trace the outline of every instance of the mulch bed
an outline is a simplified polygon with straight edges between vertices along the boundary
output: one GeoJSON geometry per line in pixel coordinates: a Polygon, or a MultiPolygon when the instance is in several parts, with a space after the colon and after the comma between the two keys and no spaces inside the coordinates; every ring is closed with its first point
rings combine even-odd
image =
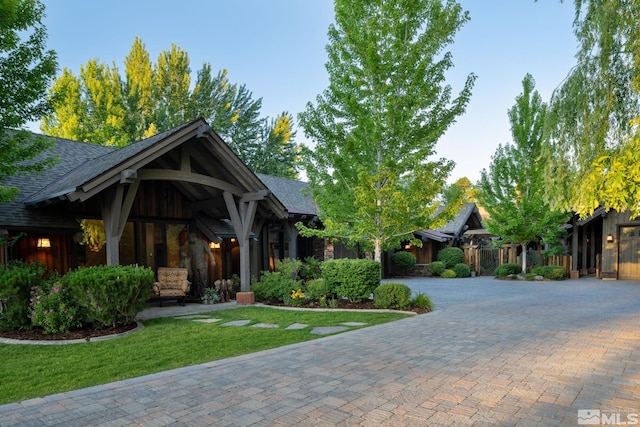
{"type": "MultiPolygon", "coordinates": [[[[364,302],[354,303],[344,299],[340,299],[342,300],[338,300],[338,304],[337,309],[359,309],[376,310],[378,309],[375,305],[374,301],[370,300],[362,301],[364,302]]],[[[418,314],[422,314],[430,312],[429,308],[410,307],[402,311],[410,311],[414,312],[418,314]]],[[[319,302],[312,302],[314,303],[305,304],[299,307],[304,308],[330,308],[327,303],[327,307],[320,307],[319,302]]],[[[276,301],[272,301],[268,302],[262,302],[266,305],[280,306],[284,306],[284,303],[276,301]]]]}
{"type": "Polygon", "coordinates": [[[67,340],[84,339],[88,340],[92,338],[122,333],[129,331],[135,328],[138,325],[134,322],[132,324],[99,330],[88,328],[74,330],[58,334],[45,334],[42,329],[36,328],[29,330],[22,330],[0,331],[0,337],[19,340],[40,340],[44,341],[55,340],[67,340]]]}

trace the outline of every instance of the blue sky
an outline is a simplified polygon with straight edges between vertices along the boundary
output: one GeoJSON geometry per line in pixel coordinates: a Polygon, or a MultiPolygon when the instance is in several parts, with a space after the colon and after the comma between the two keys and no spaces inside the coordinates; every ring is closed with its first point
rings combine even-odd
{"type": "MultiPolygon", "coordinates": [[[[47,47],[57,52],[60,68],[67,67],[78,75],[80,66],[93,57],[110,65],[113,61],[123,73],[123,62],[137,36],[141,38],[154,61],[159,53],[175,44],[188,53],[193,74],[206,62],[215,70],[228,69],[230,82],[246,85],[255,99],[262,98],[262,116],[274,117],[284,111],[297,115],[326,88],[328,81],[325,69],[328,25],[333,21],[333,2],[328,0],[121,0],[99,1],[75,0],[42,0],[46,7],[47,47]]],[[[461,89],[468,74],[474,72],[478,77],[466,114],[459,118],[437,145],[437,156],[453,160],[457,164],[450,181],[466,176],[473,182],[479,179],[481,169],[487,168],[498,144],[511,141],[507,112],[521,91],[521,82],[526,73],[531,73],[544,100],[548,99],[575,63],[576,42],[572,32],[573,2],[552,0],[460,0],[462,7],[470,11],[471,19],[461,30],[450,49],[455,67],[449,74],[449,82],[455,94],[461,89]]],[[[307,143],[302,130],[298,130],[297,141],[307,143]]]]}

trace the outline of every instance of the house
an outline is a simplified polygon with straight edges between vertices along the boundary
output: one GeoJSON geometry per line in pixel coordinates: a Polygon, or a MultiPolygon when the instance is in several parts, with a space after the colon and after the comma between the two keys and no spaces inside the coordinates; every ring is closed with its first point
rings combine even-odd
{"type": "Polygon", "coordinates": [[[572,219],[572,235],[570,240],[572,259],[572,274],[573,278],[592,274],[605,280],[640,280],[640,217],[634,217],[628,212],[607,211],[600,206],[587,218],[581,219],[576,216],[572,219]]]}
{"type": "MultiPolygon", "coordinates": [[[[414,237],[422,241],[422,247],[414,246],[405,241],[402,245],[402,250],[413,253],[416,257],[416,261],[418,265],[425,266],[436,260],[437,252],[444,248],[453,246],[463,248],[468,245],[473,244],[477,244],[479,238],[488,238],[489,236],[486,231],[482,227],[482,218],[479,210],[476,204],[472,202],[465,202],[454,218],[443,226],[433,230],[423,230],[414,232],[414,237]]],[[[392,274],[392,271],[387,271],[386,274],[392,274]]],[[[392,265],[389,261],[388,265],[392,265]]]]}
{"type": "Polygon", "coordinates": [[[249,291],[251,273],[260,267],[257,236],[264,225],[286,222],[299,213],[288,211],[283,203],[233,152],[203,119],[197,119],[121,149],[51,137],[53,144],[52,153],[59,156],[59,162],[41,175],[11,177],[1,184],[18,187],[20,193],[17,200],[0,205],[0,234],[8,243],[0,252],[2,260],[42,261],[48,268],[63,273],[78,266],[104,264],[142,264],[155,270],[163,266],[180,266],[188,235],[193,233],[210,244],[216,263],[209,275],[209,282],[237,271],[241,280],[241,291],[249,291]]]}

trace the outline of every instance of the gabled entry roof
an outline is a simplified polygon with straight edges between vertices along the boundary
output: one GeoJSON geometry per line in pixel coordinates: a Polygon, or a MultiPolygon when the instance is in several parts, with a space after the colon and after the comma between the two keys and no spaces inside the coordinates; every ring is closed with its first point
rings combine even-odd
{"type": "Polygon", "coordinates": [[[123,148],[117,148],[50,137],[53,143],[52,154],[59,156],[59,162],[44,173],[33,177],[19,176],[5,180],[2,185],[16,186],[20,192],[17,200],[2,205],[0,211],[0,228],[77,228],[78,223],[67,215],[61,215],[60,202],[83,202],[94,197],[114,184],[125,183],[135,180],[169,180],[188,200],[194,212],[206,213],[219,218],[229,218],[222,192],[229,193],[238,200],[258,200],[258,211],[265,216],[284,219],[288,214],[283,204],[211,128],[204,119],[197,119],[123,148]]]}

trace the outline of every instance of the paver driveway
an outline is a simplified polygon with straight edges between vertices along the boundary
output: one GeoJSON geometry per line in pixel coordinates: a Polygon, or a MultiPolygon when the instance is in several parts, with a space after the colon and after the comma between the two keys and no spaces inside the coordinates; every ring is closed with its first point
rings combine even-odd
{"type": "Polygon", "coordinates": [[[0,425],[259,425],[368,425],[372,426],[439,425],[578,425],[578,410],[587,421],[633,422],[640,411],[640,283],[589,279],[559,282],[525,282],[497,281],[491,278],[404,280],[414,291],[428,294],[436,303],[436,312],[273,350],[71,392],[0,406],[0,425]]]}

